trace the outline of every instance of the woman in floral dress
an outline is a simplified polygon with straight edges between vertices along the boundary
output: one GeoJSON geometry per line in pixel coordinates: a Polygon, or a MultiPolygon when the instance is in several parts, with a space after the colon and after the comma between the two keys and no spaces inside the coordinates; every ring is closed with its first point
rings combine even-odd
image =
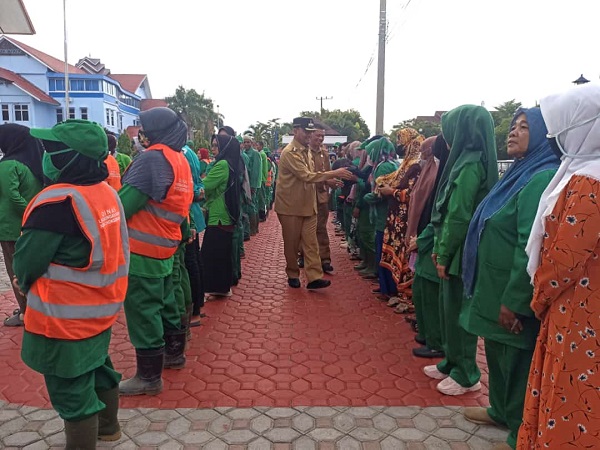
{"type": "Polygon", "coordinates": [[[408,212],[411,192],[421,172],[420,157],[421,145],[425,138],[412,128],[405,128],[398,131],[398,145],[404,149],[404,160],[396,172],[376,179],[376,189],[381,195],[390,197],[387,220],[383,237],[382,255],[380,265],[390,271],[398,287],[398,297],[392,297],[388,303],[389,306],[396,306],[397,313],[414,312],[414,307],[412,303],[412,285],[413,273],[409,268],[409,255],[407,251],[406,236],[408,221],[408,212]]]}
{"type": "Polygon", "coordinates": [[[522,425],[517,443],[517,449],[549,448],[553,449],[600,448],[600,340],[600,215],[599,199],[600,191],[600,86],[591,83],[542,100],[540,105],[553,147],[562,154],[562,162],[556,174],[543,194],[527,247],[529,258],[528,270],[533,276],[534,291],[531,307],[542,323],[529,375],[522,425]]]}

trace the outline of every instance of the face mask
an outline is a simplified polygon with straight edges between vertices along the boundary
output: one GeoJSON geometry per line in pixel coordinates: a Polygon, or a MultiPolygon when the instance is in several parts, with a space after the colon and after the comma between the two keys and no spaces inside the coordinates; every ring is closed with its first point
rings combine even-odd
{"type": "Polygon", "coordinates": [[[56,182],[64,170],[65,170],[76,160],[80,153],[76,153],[72,160],[68,163],[61,169],[56,168],[52,160],[51,156],[74,151],[71,149],[65,149],[52,153],[44,152],[42,162],[42,166],[43,172],[46,177],[53,182],[56,182]]]}
{"type": "Polygon", "coordinates": [[[563,155],[573,159],[595,159],[599,156],[597,154],[593,154],[573,155],[567,153],[562,146],[559,139],[558,140],[559,135],[564,133],[568,131],[582,126],[586,124],[594,121],[600,118],[600,114],[577,124],[572,125],[556,133],[550,134],[550,133],[546,136],[549,141],[551,146],[553,150],[561,159],[563,155]]]}

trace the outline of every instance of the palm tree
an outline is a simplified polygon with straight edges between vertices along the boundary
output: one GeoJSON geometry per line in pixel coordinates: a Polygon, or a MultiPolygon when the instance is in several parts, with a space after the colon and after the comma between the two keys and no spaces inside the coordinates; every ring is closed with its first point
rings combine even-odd
{"type": "Polygon", "coordinates": [[[204,91],[201,95],[194,89],[186,90],[183,86],[179,86],[174,95],[166,98],[169,107],[178,113],[188,126],[188,137],[194,139],[194,130],[199,132],[204,139],[209,139],[214,131],[214,127],[218,117],[214,109],[214,104],[212,99],[205,96],[204,91]]]}

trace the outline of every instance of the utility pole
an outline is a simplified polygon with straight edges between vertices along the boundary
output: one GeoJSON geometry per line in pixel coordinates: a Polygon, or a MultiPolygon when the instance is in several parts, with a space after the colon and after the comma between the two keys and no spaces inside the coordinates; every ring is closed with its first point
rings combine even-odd
{"type": "Polygon", "coordinates": [[[67,32],[66,4],[66,0],[63,0],[63,11],[64,33],[64,45],[65,81],[65,99],[64,97],[65,105],[65,111],[64,120],[69,119],[69,112],[70,108],[69,103],[70,103],[69,94],[69,78],[68,55],[67,32]]]}
{"type": "Polygon", "coordinates": [[[379,36],[378,66],[377,87],[376,119],[376,125],[375,134],[383,135],[384,105],[385,70],[385,50],[387,29],[386,8],[386,0],[380,0],[379,36]]]}
{"type": "Polygon", "coordinates": [[[317,98],[315,99],[320,101],[320,109],[321,115],[322,115],[324,111],[323,106],[323,101],[326,100],[330,100],[334,98],[332,97],[324,97],[320,96],[322,97],[315,97],[317,98]]]}

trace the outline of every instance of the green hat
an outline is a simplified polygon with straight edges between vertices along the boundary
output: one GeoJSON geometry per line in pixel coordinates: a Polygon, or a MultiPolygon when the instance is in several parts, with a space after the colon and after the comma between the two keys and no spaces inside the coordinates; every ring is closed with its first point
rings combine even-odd
{"type": "Polygon", "coordinates": [[[85,120],[70,119],[57,124],[51,128],[33,128],[29,131],[32,136],[43,140],[61,142],[68,146],[71,149],[92,159],[101,161],[105,159],[108,153],[108,143],[107,136],[103,128],[96,123],[85,120]]]}
{"type": "Polygon", "coordinates": [[[342,144],[339,142],[335,142],[334,147],[341,147],[342,144]]]}
{"type": "Polygon", "coordinates": [[[241,142],[242,144],[243,140],[242,136],[238,135],[237,137],[236,135],[236,138],[240,144],[241,142]]]}

